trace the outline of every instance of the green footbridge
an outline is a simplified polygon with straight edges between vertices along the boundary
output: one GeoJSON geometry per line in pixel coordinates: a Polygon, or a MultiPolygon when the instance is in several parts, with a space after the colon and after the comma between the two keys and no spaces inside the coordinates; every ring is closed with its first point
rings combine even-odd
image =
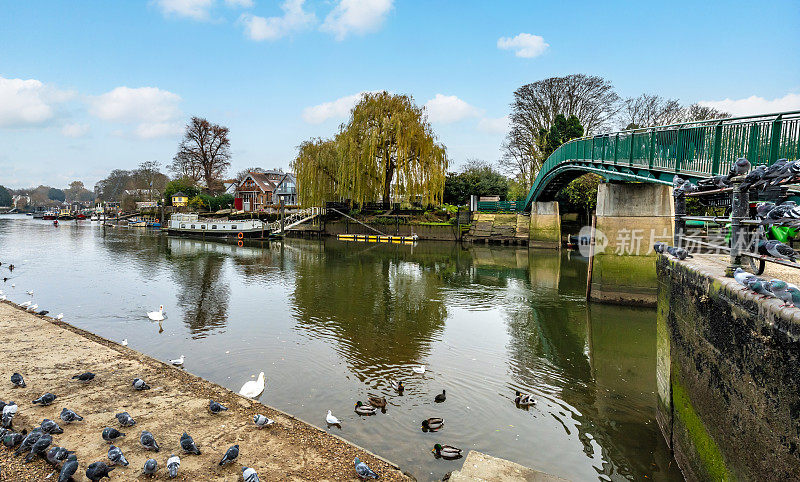
{"type": "Polygon", "coordinates": [[[579,176],[588,172],[599,174],[609,180],[632,181],[651,183],[670,184],[676,174],[693,182],[719,174],[727,174],[732,162],[741,157],[746,157],[753,165],[770,164],[781,158],[796,160],[800,149],[800,110],[780,113],[692,122],[609,133],[575,139],[560,146],[543,164],[525,201],[524,210],[530,211],[532,202],[553,200],[560,189],[579,176]]]}

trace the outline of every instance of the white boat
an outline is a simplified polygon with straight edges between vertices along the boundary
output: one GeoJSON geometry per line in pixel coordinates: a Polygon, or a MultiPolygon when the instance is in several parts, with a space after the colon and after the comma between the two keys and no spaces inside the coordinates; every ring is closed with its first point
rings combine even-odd
{"type": "Polygon", "coordinates": [[[226,237],[249,238],[266,236],[270,233],[267,224],[257,219],[243,220],[228,220],[199,218],[198,214],[173,214],[170,219],[168,225],[168,234],[185,235],[226,237]]]}

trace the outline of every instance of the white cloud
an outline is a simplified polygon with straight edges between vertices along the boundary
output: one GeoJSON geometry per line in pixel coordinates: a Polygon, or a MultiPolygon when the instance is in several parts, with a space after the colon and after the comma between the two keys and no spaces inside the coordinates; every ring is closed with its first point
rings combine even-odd
{"type": "Polygon", "coordinates": [[[781,112],[795,110],[800,110],[800,94],[790,93],[782,97],[769,100],[754,95],[747,98],[733,100],[729,98],[717,101],[702,101],[698,102],[701,106],[711,107],[731,114],[735,116],[740,116],[761,114],[781,112]]]}
{"type": "Polygon", "coordinates": [[[242,14],[239,20],[245,27],[245,33],[250,39],[258,41],[267,40],[275,40],[285,36],[294,31],[299,30],[316,21],[316,17],[313,13],[305,12],[303,9],[304,0],[287,0],[280,6],[284,12],[283,16],[266,18],[249,14],[242,14]]]}
{"type": "Polygon", "coordinates": [[[327,16],[321,27],[322,31],[334,34],[337,40],[343,40],[349,33],[362,34],[376,31],[380,28],[393,5],[393,0],[340,0],[336,6],[327,16]]]}
{"type": "Polygon", "coordinates": [[[254,0],[225,0],[226,6],[233,8],[250,8],[254,6],[254,0]]]}
{"type": "Polygon", "coordinates": [[[155,3],[161,8],[163,15],[174,15],[191,18],[198,20],[204,20],[208,18],[210,8],[213,6],[214,0],[155,0],[155,3]]]}
{"type": "Polygon", "coordinates": [[[359,93],[343,97],[336,100],[305,108],[302,115],[303,119],[308,123],[313,124],[319,124],[331,118],[343,118],[348,116],[352,108],[358,103],[365,92],[359,93]]]}
{"type": "Polygon", "coordinates": [[[64,125],[61,130],[62,134],[67,137],[76,138],[81,137],[87,134],[89,130],[89,124],[74,123],[70,123],[64,125]]]}
{"type": "Polygon", "coordinates": [[[138,124],[135,131],[136,135],[142,138],[150,138],[171,135],[180,131],[180,125],[178,119],[183,115],[178,105],[181,99],[177,94],[154,87],[130,88],[123,86],[101,95],[90,99],[89,104],[91,114],[103,120],[134,124],[138,124]]]}
{"type": "Polygon", "coordinates": [[[36,79],[11,79],[0,77],[0,127],[21,127],[45,123],[55,117],[58,105],[68,100],[73,96],[73,92],[63,91],[47,85],[36,79]]]}
{"type": "Polygon", "coordinates": [[[515,50],[516,57],[531,58],[541,55],[550,46],[544,41],[543,37],[526,33],[521,33],[513,38],[505,37],[501,37],[497,42],[497,48],[507,50],[515,50]]]}
{"type": "Polygon", "coordinates": [[[425,106],[430,122],[437,123],[452,123],[470,117],[474,117],[480,115],[480,110],[455,96],[447,96],[440,94],[436,94],[434,98],[426,102],[425,106]]]}
{"type": "Polygon", "coordinates": [[[484,132],[492,134],[505,134],[510,128],[509,116],[504,116],[499,118],[482,118],[478,124],[478,129],[484,132]]]}

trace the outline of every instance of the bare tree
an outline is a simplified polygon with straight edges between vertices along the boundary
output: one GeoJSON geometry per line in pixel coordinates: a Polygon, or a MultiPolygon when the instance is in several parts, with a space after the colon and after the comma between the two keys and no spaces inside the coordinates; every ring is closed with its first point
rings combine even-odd
{"type": "Polygon", "coordinates": [[[236,174],[235,178],[238,183],[240,183],[246,178],[249,173],[254,172],[258,172],[262,173],[266,171],[262,168],[258,167],[252,167],[240,171],[236,174]]]}
{"type": "Polygon", "coordinates": [[[152,200],[163,192],[169,179],[164,174],[160,172],[160,161],[143,161],[139,166],[132,174],[136,184],[136,189],[147,191],[148,195],[148,200],[152,200]]]}
{"type": "Polygon", "coordinates": [[[211,123],[204,118],[192,117],[186,128],[184,137],[174,158],[171,169],[182,176],[204,181],[207,189],[215,190],[220,188],[220,180],[230,165],[230,142],[228,136],[230,130],[226,127],[211,123]]]}
{"type": "Polygon", "coordinates": [[[639,97],[626,99],[620,113],[621,126],[626,129],[630,129],[673,124],[682,121],[684,114],[684,109],[681,105],[679,100],[675,99],[667,99],[657,95],[645,94],[641,94],[639,97]]]}
{"type": "Polygon", "coordinates": [[[685,108],[683,118],[684,121],[688,122],[715,119],[730,118],[731,114],[711,107],[703,106],[697,103],[695,103],[685,108]]]}

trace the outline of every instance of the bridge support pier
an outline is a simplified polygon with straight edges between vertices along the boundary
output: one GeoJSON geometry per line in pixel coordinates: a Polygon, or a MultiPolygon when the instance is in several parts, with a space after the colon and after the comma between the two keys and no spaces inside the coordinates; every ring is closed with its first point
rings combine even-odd
{"type": "Polygon", "coordinates": [[[655,266],[656,255],[652,248],[654,242],[661,241],[671,244],[673,235],[674,207],[670,186],[644,183],[628,184],[602,183],[599,187],[597,197],[595,243],[594,259],[591,264],[590,283],[588,291],[590,300],[609,303],[655,306],[657,299],[657,280],[655,266]]]}
{"type": "Polygon", "coordinates": [[[559,208],[558,202],[532,202],[529,230],[529,247],[541,248],[560,249],[561,245],[561,228],[559,208]]]}

